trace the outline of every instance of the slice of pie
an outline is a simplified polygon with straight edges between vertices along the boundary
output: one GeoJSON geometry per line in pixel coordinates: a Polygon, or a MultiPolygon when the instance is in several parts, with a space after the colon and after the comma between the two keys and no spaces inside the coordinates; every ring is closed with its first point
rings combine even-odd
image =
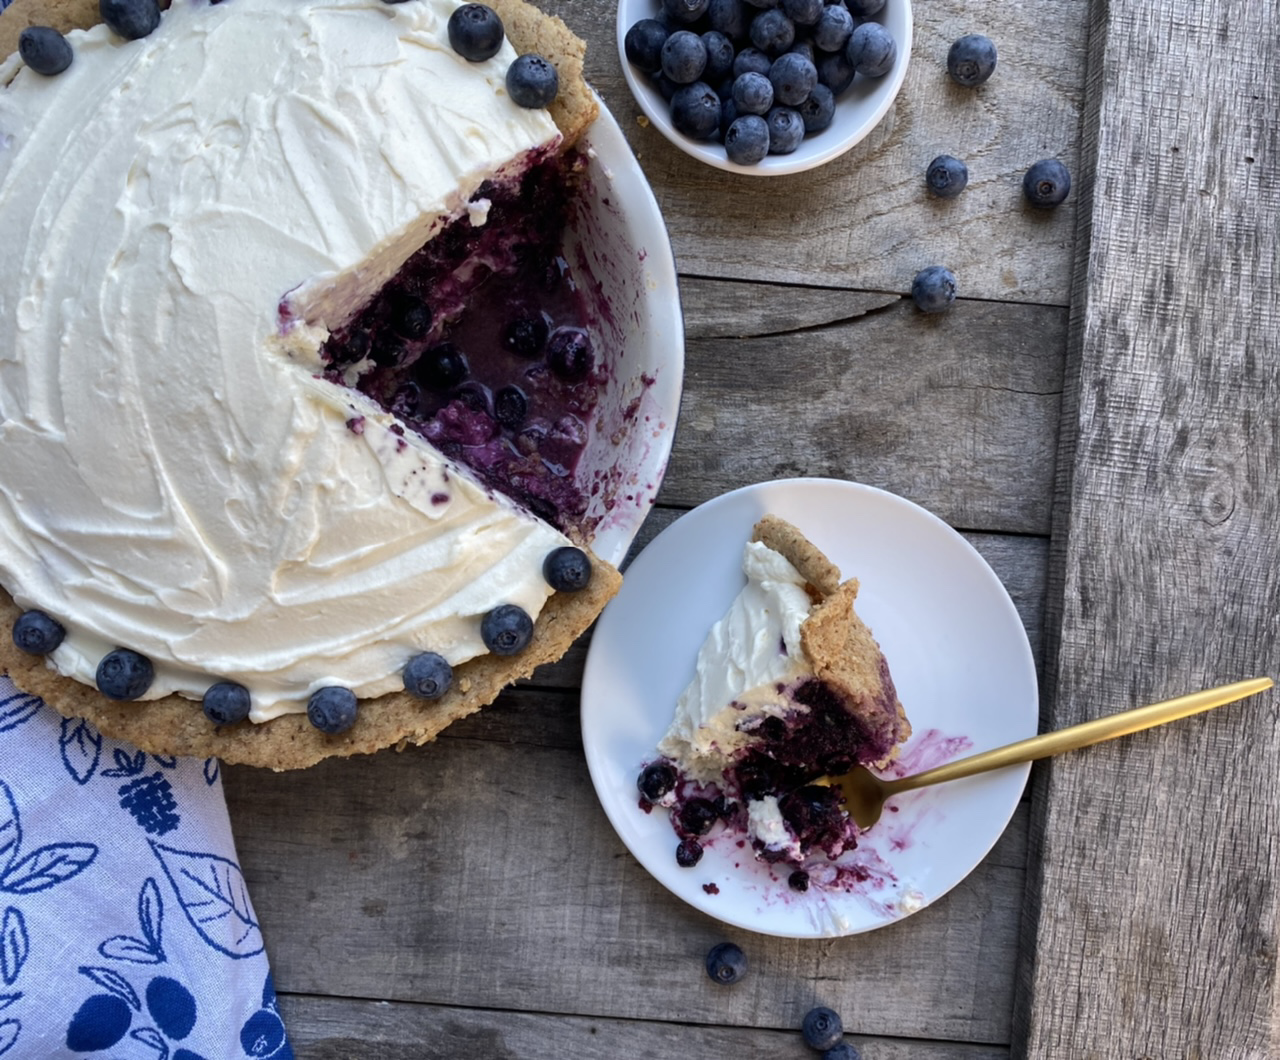
{"type": "Polygon", "coordinates": [[[796,527],[773,515],[758,522],[742,557],[747,583],[699,650],[695,676],[678,700],[673,722],[658,746],[661,757],[645,767],[639,779],[643,807],[667,806],[680,843],[676,858],[689,866],[701,855],[700,839],[720,823],[732,834],[747,837],[758,858],[792,866],[792,885],[803,890],[814,864],[833,861],[856,846],[858,828],[843,810],[839,790],[813,782],[849,770],[854,764],[887,765],[912,732],[884,656],[870,631],[854,611],[858,580],[841,581],[839,570],[796,527]]]}
{"type": "Polygon", "coordinates": [[[506,31],[501,50],[480,62],[462,57],[449,40],[456,0],[240,0],[174,3],[150,34],[130,41],[99,22],[97,0],[15,0],[0,22],[0,163],[0,449],[0,624],[39,611],[66,631],[56,648],[33,655],[0,637],[0,664],[20,686],[146,750],[293,769],[326,757],[424,741],[569,647],[619,586],[617,571],[595,558],[586,588],[555,586],[543,573],[548,556],[574,546],[588,555],[594,519],[575,472],[618,352],[603,347],[560,242],[582,163],[571,148],[598,111],[581,75],[583,44],[561,23],[520,0],[492,0],[506,31]],[[517,57],[535,51],[557,68],[560,90],[548,109],[517,105],[505,80],[517,57]],[[28,68],[15,47],[27,24],[66,30],[74,61],[53,77],[28,68]],[[453,670],[447,693],[426,701],[404,691],[409,660],[436,656],[453,670]],[[251,720],[216,727],[198,705],[214,685],[247,689],[251,720]],[[305,713],[315,697],[333,690],[360,706],[321,732],[305,713]],[[153,670],[143,690],[102,669],[138,656],[153,670]],[[520,650],[492,616],[533,621],[532,639],[520,650]]]}

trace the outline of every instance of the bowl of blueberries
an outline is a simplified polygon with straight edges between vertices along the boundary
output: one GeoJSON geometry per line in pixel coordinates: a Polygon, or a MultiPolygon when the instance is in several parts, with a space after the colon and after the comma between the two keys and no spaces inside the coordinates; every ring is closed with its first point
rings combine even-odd
{"type": "Polygon", "coordinates": [[[912,22],[910,0],[618,0],[617,41],[625,78],[648,120],[682,151],[717,168],[752,175],[781,175],[812,169],[845,153],[869,134],[889,110],[904,80],[911,48],[912,22]]]}

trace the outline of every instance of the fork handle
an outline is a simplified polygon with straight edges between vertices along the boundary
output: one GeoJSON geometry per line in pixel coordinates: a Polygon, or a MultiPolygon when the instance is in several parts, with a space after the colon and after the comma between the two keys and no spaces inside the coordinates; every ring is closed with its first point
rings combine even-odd
{"type": "Polygon", "coordinates": [[[1037,735],[1020,741],[970,756],[906,777],[885,781],[886,787],[896,793],[1035,760],[1099,743],[1210,710],[1271,688],[1274,683],[1270,677],[1260,677],[1235,682],[1106,716],[1052,732],[1037,735]]]}

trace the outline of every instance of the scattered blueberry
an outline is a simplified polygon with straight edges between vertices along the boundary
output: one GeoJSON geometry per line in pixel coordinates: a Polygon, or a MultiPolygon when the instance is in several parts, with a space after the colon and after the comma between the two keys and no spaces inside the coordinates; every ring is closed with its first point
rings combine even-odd
{"type": "Polygon", "coordinates": [[[705,963],[707,973],[714,982],[723,985],[730,985],[736,982],[746,974],[748,967],[746,955],[739,946],[730,942],[724,942],[713,946],[706,956],[705,963]]]}
{"type": "Polygon", "coordinates": [[[732,42],[727,36],[717,31],[711,30],[702,34],[701,39],[705,48],[706,62],[701,79],[710,84],[718,84],[732,74],[732,67],[736,52],[732,42]]]}
{"type": "Polygon", "coordinates": [[[790,888],[798,892],[802,893],[808,890],[810,883],[810,878],[808,873],[804,870],[798,869],[791,873],[788,878],[788,884],[790,888]]]}
{"type": "Polygon", "coordinates": [[[855,21],[848,8],[839,4],[825,5],[814,28],[813,35],[814,44],[822,51],[832,53],[844,50],[855,27],[855,21]]]}
{"type": "Polygon", "coordinates": [[[807,134],[821,132],[830,125],[834,117],[835,100],[833,92],[824,84],[816,84],[807,99],[800,104],[797,109],[801,116],[807,134]]]}
{"type": "Polygon", "coordinates": [[[509,96],[517,105],[529,109],[546,108],[558,95],[558,74],[554,66],[542,56],[532,53],[528,53],[517,58],[509,67],[506,76],[506,85],[509,96]]]}
{"type": "Polygon", "coordinates": [[[454,10],[447,21],[447,33],[450,45],[457,53],[470,62],[481,62],[491,58],[500,50],[505,38],[502,21],[493,9],[482,3],[467,3],[454,10]]]}
{"type": "MultiPolygon", "coordinates": [[[[563,327],[555,330],[547,340],[547,363],[553,373],[561,379],[568,381],[580,380],[590,372],[594,364],[594,349],[590,337],[583,329],[574,327],[563,327]]],[[[719,101],[717,96],[716,101],[717,116],[719,111],[719,101]]]]}
{"type": "Polygon", "coordinates": [[[517,605],[505,604],[494,608],[484,615],[481,624],[481,637],[487,648],[496,655],[513,655],[524,649],[532,638],[533,622],[529,615],[517,605]]]}
{"type": "Polygon", "coordinates": [[[524,423],[528,410],[528,401],[526,395],[517,385],[507,385],[496,391],[493,398],[494,416],[499,424],[511,430],[518,430],[524,423]]]}
{"type": "Polygon", "coordinates": [[[126,39],[133,40],[144,38],[156,29],[160,22],[161,17],[158,0],[100,0],[100,14],[103,21],[115,32],[126,39]]]}
{"type": "Polygon", "coordinates": [[[350,729],[356,719],[358,708],[357,696],[351,690],[338,686],[325,686],[315,691],[309,698],[307,709],[307,715],[310,722],[316,729],[329,734],[338,734],[350,729]]]}
{"type": "Polygon", "coordinates": [[[682,29],[671,33],[663,44],[661,51],[661,71],[671,81],[681,85],[695,83],[700,77],[707,64],[707,53],[705,43],[699,35],[689,30],[682,29]]]}
{"type": "Polygon", "coordinates": [[[738,109],[739,114],[766,115],[773,105],[774,91],[772,83],[766,75],[752,71],[748,71],[734,79],[732,90],[732,98],[738,109]]]}
{"type": "Polygon", "coordinates": [[[379,367],[393,367],[404,362],[407,351],[406,341],[388,329],[383,329],[371,342],[368,355],[375,365],[379,367]]]}
{"type": "Polygon", "coordinates": [[[65,37],[55,29],[45,26],[30,26],[22,30],[19,39],[19,52],[24,63],[36,73],[46,76],[55,76],[68,68],[73,60],[73,51],[65,37]]]}
{"type": "Polygon", "coordinates": [[[748,47],[740,50],[736,56],[733,65],[733,73],[737,78],[748,72],[758,73],[767,77],[768,72],[772,65],[772,59],[765,53],[756,47],[748,47]]]}
{"type": "Polygon", "coordinates": [[[128,649],[118,648],[104,656],[97,667],[96,676],[97,688],[108,698],[120,701],[134,700],[143,695],[149,688],[154,678],[154,667],[149,659],[128,649]]]}
{"type": "Polygon", "coordinates": [[[842,1042],[822,1053],[822,1060],[862,1060],[862,1055],[856,1047],[846,1042],[842,1042]]]}
{"type": "Polygon", "coordinates": [[[503,333],[503,344],[506,349],[523,357],[532,358],[540,356],[549,334],[548,322],[540,315],[525,315],[516,318],[508,324],[503,333]]]}
{"type": "Polygon", "coordinates": [[[706,835],[712,828],[719,816],[715,804],[704,798],[690,798],[678,811],[679,822],[684,831],[695,837],[706,835]]]}
{"type": "Polygon", "coordinates": [[[967,185],[969,176],[968,169],[964,162],[950,155],[940,155],[930,162],[926,171],[926,182],[930,191],[939,198],[949,199],[958,196],[967,185]]]}
{"type": "Polygon", "coordinates": [[[1047,159],[1036,162],[1028,169],[1023,180],[1023,189],[1026,199],[1034,208],[1052,208],[1063,202],[1070,191],[1071,181],[1068,169],[1062,162],[1056,159],[1047,159]]]}
{"type": "Polygon", "coordinates": [[[556,591],[572,592],[579,591],[589,584],[592,571],[591,561],[586,552],[573,546],[561,546],[551,551],[544,560],[543,569],[544,580],[556,591]]]}
{"type": "Polygon", "coordinates": [[[825,7],[824,0],[781,0],[781,7],[785,14],[797,25],[812,26],[818,21],[825,7]]]}
{"type": "Polygon", "coordinates": [[[830,1008],[820,1006],[811,1009],[802,1020],[802,1033],[805,1043],[813,1049],[821,1051],[831,1049],[840,1044],[843,1034],[842,1018],[830,1008]]]}
{"type": "Polygon", "coordinates": [[[646,18],[638,21],[629,28],[624,38],[624,52],[629,62],[647,74],[653,74],[659,71],[662,65],[662,49],[669,35],[668,28],[656,19],[646,18]]]}
{"type": "Polygon", "coordinates": [[[396,290],[388,295],[387,302],[391,327],[398,335],[410,340],[420,340],[425,338],[431,327],[433,319],[429,306],[418,297],[406,291],[396,290]]]}
{"type": "Polygon", "coordinates": [[[12,633],[13,641],[16,647],[28,654],[43,655],[51,653],[61,644],[65,636],[65,628],[41,610],[29,610],[22,613],[13,625],[12,633]]]}
{"type": "Polygon", "coordinates": [[[950,47],[947,58],[947,70],[953,80],[964,87],[975,87],[985,82],[994,72],[997,61],[997,51],[993,42],[985,36],[978,34],[969,34],[959,38],[950,47]]]}
{"type": "Polygon", "coordinates": [[[779,104],[790,107],[797,107],[806,100],[817,82],[817,70],[813,63],[800,54],[789,52],[778,57],[771,66],[768,76],[774,91],[774,100],[779,104]]]}
{"type": "Polygon", "coordinates": [[[695,22],[705,14],[709,6],[709,0],[662,0],[663,11],[676,21],[685,24],[691,24],[695,22]]]}
{"type": "Polygon", "coordinates": [[[724,143],[728,160],[739,165],[753,165],[759,162],[769,153],[770,143],[770,133],[767,121],[757,114],[746,114],[733,121],[726,131],[724,143]]]}
{"type": "Polygon", "coordinates": [[[772,56],[777,56],[787,51],[795,41],[795,25],[780,8],[773,8],[763,12],[752,20],[749,31],[750,38],[755,47],[772,56]]]}
{"type": "Polygon", "coordinates": [[[465,356],[453,342],[443,342],[425,351],[415,366],[415,379],[426,389],[436,392],[446,392],[461,383],[468,375],[469,367],[465,356]]]}
{"type": "Polygon", "coordinates": [[[894,38],[884,26],[875,22],[864,22],[855,28],[846,46],[846,58],[857,73],[869,78],[882,77],[891,70],[897,55],[897,47],[894,38]]]}
{"type": "Polygon", "coordinates": [[[785,107],[776,106],[771,109],[766,118],[768,126],[770,142],[769,150],[770,154],[788,154],[794,152],[799,146],[804,136],[805,128],[803,119],[797,110],[785,107]]]}
{"type": "Polygon", "coordinates": [[[695,839],[683,839],[677,844],[675,859],[678,866],[684,868],[691,868],[697,865],[703,854],[702,845],[695,839]]]}
{"type": "Polygon", "coordinates": [[[675,768],[669,762],[660,761],[651,763],[644,768],[637,779],[637,786],[641,794],[650,802],[656,803],[673,790],[677,781],[677,774],[675,768]]]}
{"type": "Polygon", "coordinates": [[[226,681],[213,684],[206,691],[202,699],[202,707],[205,715],[214,725],[231,725],[244,720],[250,714],[251,698],[248,688],[235,682],[226,681]]]}
{"type": "Polygon", "coordinates": [[[928,313],[942,312],[950,307],[956,296],[956,278],[950,270],[942,266],[934,265],[921,270],[915,277],[912,284],[911,295],[919,310],[928,313]]]}
{"type": "Polygon", "coordinates": [[[402,673],[405,690],[414,697],[427,700],[435,700],[444,695],[452,685],[453,671],[447,660],[437,653],[426,651],[414,655],[406,664],[402,673]]]}

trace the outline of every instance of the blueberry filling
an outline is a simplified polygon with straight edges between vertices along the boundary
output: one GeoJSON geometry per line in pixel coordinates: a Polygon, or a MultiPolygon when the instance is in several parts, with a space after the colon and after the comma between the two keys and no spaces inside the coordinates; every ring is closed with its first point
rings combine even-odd
{"type": "Polygon", "coordinates": [[[352,385],[452,458],[466,465],[485,483],[560,528],[583,532],[588,498],[574,479],[606,374],[581,294],[568,270],[562,240],[582,159],[571,154],[538,160],[520,177],[483,184],[474,200],[488,202],[485,223],[473,225],[468,214],[447,225],[411,257],[390,283],[327,340],[321,352],[325,378],[339,385],[352,385]]]}

